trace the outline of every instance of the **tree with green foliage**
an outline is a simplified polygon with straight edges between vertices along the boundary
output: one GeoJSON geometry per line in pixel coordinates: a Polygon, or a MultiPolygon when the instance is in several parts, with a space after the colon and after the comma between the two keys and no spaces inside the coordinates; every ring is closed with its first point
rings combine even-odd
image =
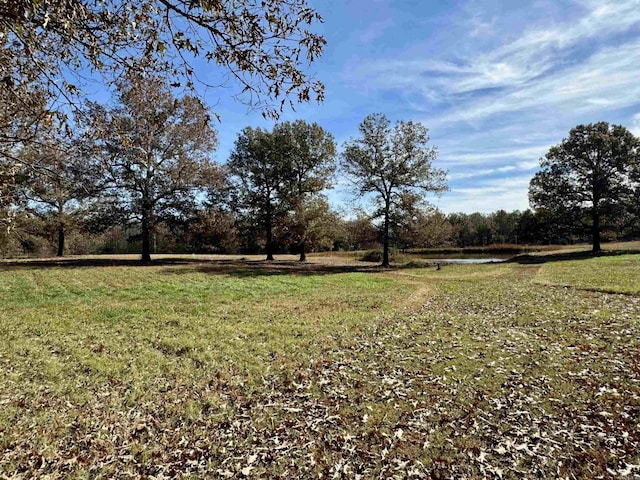
{"type": "Polygon", "coordinates": [[[393,209],[399,207],[408,192],[439,193],[446,191],[446,172],[433,167],[432,162],[438,157],[436,148],[428,146],[429,137],[427,128],[419,123],[400,121],[392,128],[388,119],[382,114],[371,114],[360,125],[360,138],[353,139],[345,143],[341,164],[342,169],[352,182],[359,197],[374,193],[374,201],[378,208],[376,214],[383,218],[383,255],[382,266],[389,267],[390,228],[393,209]]]}
{"type": "Polygon", "coordinates": [[[402,228],[398,234],[404,248],[416,248],[420,247],[427,248],[443,247],[452,244],[453,228],[446,216],[438,210],[430,206],[424,206],[418,205],[417,208],[410,210],[410,214],[405,216],[405,221],[401,225],[402,228]]]}
{"type": "Polygon", "coordinates": [[[494,226],[495,232],[493,235],[493,243],[507,244],[510,243],[518,243],[517,232],[518,221],[521,215],[521,213],[517,210],[511,212],[507,212],[502,209],[500,209],[490,215],[491,220],[494,226]]]}
{"type": "Polygon", "coordinates": [[[142,261],[147,262],[151,260],[151,233],[158,218],[175,212],[179,213],[193,204],[196,190],[203,188],[210,183],[210,177],[217,174],[218,167],[212,163],[210,156],[216,145],[216,133],[211,126],[209,112],[199,99],[189,96],[175,99],[168,84],[160,78],[132,74],[119,81],[115,107],[110,108],[94,103],[90,104],[85,118],[89,123],[86,140],[101,162],[100,168],[104,174],[103,189],[113,192],[122,199],[130,211],[139,220],[142,240],[142,261]]]}
{"type": "Polygon", "coordinates": [[[306,261],[305,251],[327,251],[333,249],[337,239],[343,234],[343,224],[339,215],[331,209],[326,199],[321,196],[315,196],[308,199],[300,206],[303,210],[303,214],[296,210],[291,211],[285,218],[283,223],[285,238],[289,243],[291,252],[300,253],[300,261],[306,261]],[[305,223],[301,224],[302,215],[305,223]],[[303,240],[304,244],[300,245],[303,240]]]}
{"type": "Polygon", "coordinates": [[[325,215],[321,192],[330,187],[330,180],[335,171],[336,166],[335,162],[336,146],[332,135],[315,123],[309,124],[301,119],[294,122],[280,123],[274,127],[272,134],[284,157],[282,161],[285,169],[286,195],[292,214],[293,221],[291,225],[299,251],[301,261],[305,261],[307,244],[317,232],[312,232],[311,223],[318,225],[318,220],[325,215]]]}
{"type": "Polygon", "coordinates": [[[239,194],[239,204],[242,209],[257,220],[266,235],[265,251],[267,260],[271,261],[275,252],[274,229],[276,225],[286,214],[288,210],[287,195],[288,191],[287,186],[290,179],[290,170],[284,151],[285,145],[277,142],[274,136],[268,131],[258,128],[246,127],[238,136],[233,150],[227,163],[229,170],[235,179],[239,194]]]}
{"type": "Polygon", "coordinates": [[[529,209],[526,210],[521,212],[517,222],[517,243],[526,244],[531,244],[541,242],[541,225],[540,220],[536,215],[536,214],[529,209]]]}
{"type": "Polygon", "coordinates": [[[595,253],[601,250],[601,233],[605,227],[606,216],[614,214],[617,209],[622,207],[622,200],[628,193],[630,168],[638,158],[638,140],[623,126],[600,122],[595,124],[579,125],[571,130],[568,137],[559,144],[551,148],[544,158],[540,160],[541,169],[531,180],[529,191],[529,198],[533,207],[557,218],[563,218],[572,223],[581,222],[591,230],[592,249],[595,253]]]}
{"type": "Polygon", "coordinates": [[[322,216],[318,207],[322,190],[328,188],[331,177],[335,169],[335,143],[332,136],[318,125],[299,121],[276,124],[271,132],[261,129],[245,128],[239,135],[227,166],[236,179],[242,208],[256,218],[266,234],[265,252],[268,260],[272,260],[275,248],[274,229],[278,223],[287,223],[287,230],[297,244],[301,262],[306,258],[306,244],[310,239],[310,224],[322,216]]]}

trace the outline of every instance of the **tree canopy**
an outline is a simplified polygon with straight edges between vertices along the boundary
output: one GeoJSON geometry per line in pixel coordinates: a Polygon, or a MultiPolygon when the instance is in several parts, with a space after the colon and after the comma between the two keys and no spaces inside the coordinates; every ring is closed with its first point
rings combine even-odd
{"type": "Polygon", "coordinates": [[[547,212],[552,216],[574,223],[578,221],[590,229],[592,238],[592,248],[595,253],[601,249],[601,233],[608,218],[625,207],[623,202],[630,189],[629,172],[638,155],[638,140],[623,126],[600,122],[595,124],[579,125],[569,131],[569,136],[559,144],[551,148],[544,158],[540,160],[541,169],[530,182],[529,198],[533,207],[547,212]]]}
{"type": "Polygon", "coordinates": [[[292,218],[290,223],[293,234],[298,245],[301,262],[306,259],[306,244],[319,234],[311,228],[313,224],[318,224],[317,220],[328,213],[328,205],[320,199],[322,190],[330,188],[330,180],[336,169],[335,159],[336,153],[336,146],[332,134],[326,131],[316,123],[310,124],[302,120],[298,120],[294,122],[286,122],[276,125],[272,133],[275,142],[281,146],[283,155],[286,195],[292,218]]]}
{"type": "Polygon", "coordinates": [[[0,223],[8,224],[8,205],[12,202],[16,171],[20,163],[15,157],[15,149],[31,141],[39,125],[56,115],[63,119],[81,104],[86,86],[96,80],[112,84],[129,71],[172,79],[172,87],[184,86],[197,91],[198,83],[205,87],[231,87],[235,98],[271,118],[277,118],[288,103],[324,99],[324,85],[307,72],[307,67],[320,56],[326,42],[322,36],[312,31],[323,19],[305,0],[202,0],[135,0],[124,2],[120,0],[13,0],[0,2],[0,170],[0,223]],[[200,66],[206,62],[215,66],[204,72],[200,66]]]}
{"type": "Polygon", "coordinates": [[[322,17],[303,0],[209,0],[201,1],[179,0],[82,0],[46,1],[17,0],[3,3],[0,9],[0,81],[15,90],[24,87],[32,78],[26,74],[35,71],[42,83],[71,98],[77,93],[86,72],[97,71],[109,79],[117,78],[124,68],[148,69],[162,72],[188,85],[201,76],[194,69],[195,60],[201,59],[222,67],[216,85],[226,84],[230,78],[239,84],[238,94],[243,101],[262,110],[269,116],[275,116],[291,96],[300,101],[323,98],[323,85],[305,72],[305,65],[314,61],[322,52],[325,40],[310,30],[322,17]]]}
{"type": "Polygon", "coordinates": [[[210,116],[206,107],[196,97],[175,98],[167,84],[160,78],[151,78],[132,74],[120,81],[116,106],[109,108],[91,102],[85,117],[89,123],[87,143],[101,164],[101,170],[104,174],[103,188],[117,192],[131,213],[139,219],[141,225],[142,245],[142,261],[150,261],[150,236],[158,215],[179,212],[192,202],[194,189],[206,186],[218,168],[210,161],[210,154],[216,146],[216,134],[210,124],[210,116]]]}

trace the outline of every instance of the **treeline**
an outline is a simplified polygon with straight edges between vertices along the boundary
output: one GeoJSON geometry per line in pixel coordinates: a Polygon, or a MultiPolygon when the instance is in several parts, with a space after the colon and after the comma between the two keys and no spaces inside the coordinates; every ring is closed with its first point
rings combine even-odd
{"type": "MultiPolygon", "coordinates": [[[[490,214],[474,213],[459,213],[445,214],[436,210],[427,210],[403,223],[394,224],[392,246],[401,249],[482,247],[492,245],[535,245],[583,243],[590,240],[590,231],[558,225],[557,218],[546,218],[529,210],[508,212],[501,210],[490,214]]],[[[259,219],[249,216],[245,217],[205,201],[188,215],[163,219],[154,227],[151,237],[151,253],[180,253],[217,254],[222,253],[257,254],[266,252],[266,236],[259,226],[259,219]]],[[[380,248],[382,240],[381,224],[363,212],[349,219],[330,209],[328,203],[319,204],[306,246],[308,252],[367,250],[380,248]]],[[[93,215],[75,216],[67,231],[66,252],[71,255],[140,253],[142,246],[140,227],[125,217],[96,233],[93,215]]],[[[19,216],[15,230],[2,244],[2,256],[7,257],[55,255],[59,239],[55,217],[19,216]]],[[[273,253],[300,254],[300,244],[292,229],[291,219],[284,219],[273,229],[273,253]]],[[[603,232],[603,241],[626,240],[638,237],[638,224],[633,222],[603,232]]]]}
{"type": "Polygon", "coordinates": [[[122,8],[121,2],[80,2],[82,15],[65,2],[10,2],[0,16],[0,148],[0,252],[1,256],[137,252],[148,262],[151,252],[265,252],[269,258],[276,252],[325,250],[368,248],[383,244],[382,265],[388,265],[389,248],[462,247],[506,243],[521,244],[591,242],[598,252],[601,240],[638,238],[640,211],[640,140],[622,126],[603,123],[577,126],[541,160],[541,168],[531,181],[529,196],[534,211],[444,215],[428,208],[424,195],[446,191],[446,173],[431,166],[438,153],[428,143],[427,129],[419,123],[399,122],[392,126],[383,115],[370,115],[360,124],[359,137],[345,143],[338,156],[334,138],[320,127],[301,121],[276,125],[271,131],[249,128],[241,132],[226,167],[209,160],[217,142],[209,111],[198,96],[174,97],[175,91],[193,92],[197,73],[187,59],[197,58],[213,62],[240,87],[239,99],[275,121],[289,102],[324,99],[324,85],[304,71],[322,52],[326,40],[311,29],[322,18],[302,0],[216,2],[203,10],[199,2],[140,0],[137,8],[122,8]],[[371,207],[369,215],[332,211],[324,194],[332,187],[336,170],[351,180],[353,195],[363,197],[371,207]],[[87,101],[79,81],[87,71],[99,74],[116,92],[108,105],[87,101]]]}
{"type": "Polygon", "coordinates": [[[247,127],[239,133],[229,160],[222,166],[210,160],[218,139],[207,108],[198,98],[190,96],[176,98],[169,83],[162,78],[131,72],[118,80],[116,94],[108,105],[87,101],[71,122],[43,124],[29,141],[21,141],[0,171],[11,172],[4,184],[4,205],[0,214],[6,226],[0,237],[0,252],[3,256],[104,253],[141,253],[142,261],[151,261],[151,253],[170,252],[215,253],[264,252],[270,260],[276,252],[297,252],[303,261],[307,251],[370,248],[379,240],[384,245],[384,264],[388,264],[388,250],[400,227],[425,210],[424,193],[445,191],[445,172],[431,166],[437,151],[430,145],[426,127],[417,123],[400,121],[393,125],[381,114],[368,115],[360,126],[360,136],[345,143],[339,158],[333,136],[318,125],[301,121],[277,123],[271,130],[247,127]],[[366,196],[374,208],[372,216],[348,220],[331,209],[325,194],[332,186],[339,163],[343,174],[352,180],[355,196],[366,196]]]}

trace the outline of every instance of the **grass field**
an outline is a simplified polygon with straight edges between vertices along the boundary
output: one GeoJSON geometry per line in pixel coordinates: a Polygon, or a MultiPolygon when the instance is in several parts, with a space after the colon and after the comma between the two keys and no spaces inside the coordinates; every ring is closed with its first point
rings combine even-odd
{"type": "Polygon", "coordinates": [[[0,263],[0,478],[611,478],[640,476],[640,255],[628,254],[531,264],[446,265],[442,268],[398,268],[385,271],[341,257],[317,256],[307,266],[286,258],[272,264],[240,257],[164,259],[150,266],[139,266],[127,259],[76,259],[60,264],[53,262],[0,263]]]}

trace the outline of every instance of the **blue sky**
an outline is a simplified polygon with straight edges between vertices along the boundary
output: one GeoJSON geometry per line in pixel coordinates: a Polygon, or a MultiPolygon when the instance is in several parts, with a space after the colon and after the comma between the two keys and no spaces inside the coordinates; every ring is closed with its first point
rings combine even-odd
{"type": "MultiPolygon", "coordinates": [[[[439,156],[434,165],[449,171],[450,193],[429,199],[445,213],[526,209],[528,184],[538,166],[538,159],[553,145],[559,143],[576,124],[603,121],[625,125],[640,136],[640,0],[469,1],[377,0],[311,0],[311,4],[325,18],[319,29],[328,41],[324,55],[309,70],[326,85],[326,100],[320,105],[314,103],[297,106],[296,112],[286,112],[282,120],[302,119],[318,123],[333,134],[340,148],[344,141],[358,134],[358,125],[368,113],[383,112],[392,120],[420,121],[430,129],[431,143],[439,148],[439,156]]],[[[247,125],[271,128],[272,123],[231,99],[233,88],[208,91],[207,100],[222,119],[218,127],[220,143],[215,159],[225,162],[238,132],[247,125]]],[[[330,198],[335,206],[348,208],[354,204],[347,184],[340,180],[330,198]]]]}

